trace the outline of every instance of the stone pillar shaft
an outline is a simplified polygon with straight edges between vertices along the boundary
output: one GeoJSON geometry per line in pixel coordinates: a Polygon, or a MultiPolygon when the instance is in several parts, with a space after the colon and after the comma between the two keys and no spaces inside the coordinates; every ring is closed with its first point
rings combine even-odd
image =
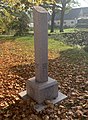
{"type": "Polygon", "coordinates": [[[47,15],[47,11],[43,8],[36,6],[35,8],[34,6],[33,12],[34,28],[34,40],[35,56],[35,78],[36,82],[42,83],[48,81],[48,22],[47,15]]]}

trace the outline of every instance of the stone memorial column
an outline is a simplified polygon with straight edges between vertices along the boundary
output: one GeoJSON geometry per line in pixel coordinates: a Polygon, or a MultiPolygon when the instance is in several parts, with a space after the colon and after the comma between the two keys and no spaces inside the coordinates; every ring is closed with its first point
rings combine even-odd
{"type": "Polygon", "coordinates": [[[34,25],[34,39],[35,55],[35,70],[36,82],[42,83],[48,81],[48,68],[47,70],[48,64],[48,25],[47,12],[44,8],[37,6],[33,8],[35,9],[33,11],[34,25]]]}
{"type": "Polygon", "coordinates": [[[40,103],[44,102],[44,100],[56,98],[58,95],[58,86],[57,81],[52,79],[48,77],[48,21],[47,14],[48,14],[46,10],[43,8],[39,6],[35,6],[33,10],[34,29],[34,40],[35,56],[35,78],[31,78],[31,79],[27,81],[27,94],[37,102],[40,104],[40,103]]]}
{"type": "MultiPolygon", "coordinates": [[[[47,15],[48,15],[47,11],[43,8],[39,6],[35,6],[33,9],[34,26],[34,40],[35,56],[35,77],[32,78],[27,80],[26,86],[27,90],[23,92],[22,91],[19,95],[23,98],[26,98],[30,97],[34,100],[39,104],[43,103],[46,100],[51,100],[51,102],[55,104],[56,103],[66,98],[66,96],[60,92],[58,92],[58,85],[57,81],[49,77],[48,76],[48,20],[47,15]]],[[[36,109],[38,110],[42,110],[44,107],[41,108],[41,105],[40,108],[41,109],[36,109]]]]}

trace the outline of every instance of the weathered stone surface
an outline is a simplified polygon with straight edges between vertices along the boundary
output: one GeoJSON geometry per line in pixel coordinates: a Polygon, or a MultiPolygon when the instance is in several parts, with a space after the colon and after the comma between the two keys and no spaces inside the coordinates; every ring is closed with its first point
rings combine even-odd
{"type": "MultiPolygon", "coordinates": [[[[56,97],[56,99],[47,100],[50,101],[51,104],[49,105],[55,104],[61,101],[62,100],[67,98],[67,96],[62,93],[58,91],[58,97],[56,97]]],[[[43,103],[41,104],[39,104],[33,105],[35,110],[38,112],[43,110],[45,108],[49,106],[50,109],[50,106],[43,103]]],[[[27,99],[29,100],[30,98],[31,97],[27,95],[27,91],[24,91],[19,94],[24,100],[28,100],[27,99]]],[[[59,112],[58,114],[60,114],[59,112]]],[[[53,105],[53,107],[54,107],[54,106],[53,105]]]]}
{"type": "Polygon", "coordinates": [[[60,92],[58,92],[58,85],[57,81],[49,77],[48,76],[48,26],[47,11],[43,8],[39,6],[35,6],[33,10],[34,24],[34,40],[35,56],[35,77],[28,80],[27,81],[26,85],[27,89],[27,91],[23,92],[20,93],[20,97],[21,95],[24,99],[28,99],[28,97],[32,98],[34,100],[38,103],[34,108],[38,111],[40,111],[44,109],[47,105],[43,104],[45,102],[43,101],[50,100],[53,104],[57,103],[62,100],[66,98],[66,96],[60,92]]]}
{"type": "Polygon", "coordinates": [[[48,25],[47,12],[44,8],[37,6],[35,6],[33,10],[34,27],[34,39],[35,55],[35,75],[36,73],[35,77],[36,75],[35,79],[36,78],[35,80],[38,82],[44,82],[48,81],[48,25]]]}
{"type": "Polygon", "coordinates": [[[33,10],[34,27],[34,40],[35,56],[35,78],[31,78],[31,79],[27,81],[27,94],[38,103],[40,104],[44,102],[45,100],[50,99],[50,100],[56,98],[58,95],[58,85],[57,81],[52,79],[53,78],[48,78],[48,26],[47,11],[43,8],[39,6],[35,6],[33,10]]]}
{"type": "Polygon", "coordinates": [[[45,100],[49,99],[50,100],[56,98],[58,95],[58,85],[57,81],[49,77],[48,76],[48,81],[43,83],[36,82],[35,78],[32,78],[27,81],[27,92],[28,96],[29,96],[33,99],[38,103],[39,103],[39,104],[44,102],[45,100]]]}

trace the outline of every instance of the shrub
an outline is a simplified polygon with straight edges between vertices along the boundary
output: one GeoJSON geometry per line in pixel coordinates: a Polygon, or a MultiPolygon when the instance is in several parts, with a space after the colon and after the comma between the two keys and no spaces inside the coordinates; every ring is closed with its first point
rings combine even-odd
{"type": "Polygon", "coordinates": [[[88,52],[88,45],[83,48],[85,51],[86,52],[88,52]]]}

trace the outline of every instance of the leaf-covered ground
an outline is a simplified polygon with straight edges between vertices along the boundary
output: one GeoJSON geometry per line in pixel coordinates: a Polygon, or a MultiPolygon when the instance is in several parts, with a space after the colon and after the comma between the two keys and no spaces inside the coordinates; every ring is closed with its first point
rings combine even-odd
{"type": "Polygon", "coordinates": [[[46,109],[38,113],[33,108],[34,104],[36,103],[31,100],[25,101],[19,98],[18,93],[26,89],[26,83],[25,85],[26,80],[30,78],[35,76],[34,52],[32,36],[30,37],[29,40],[25,40],[28,38],[20,38],[16,40],[0,40],[0,120],[87,120],[88,118],[88,54],[84,50],[75,48],[75,49],[65,45],[65,44],[58,42],[60,41],[49,40],[49,65],[48,72],[49,76],[57,80],[58,82],[58,89],[62,92],[68,96],[69,97],[65,100],[54,106],[48,100],[48,104],[46,109]]]}

